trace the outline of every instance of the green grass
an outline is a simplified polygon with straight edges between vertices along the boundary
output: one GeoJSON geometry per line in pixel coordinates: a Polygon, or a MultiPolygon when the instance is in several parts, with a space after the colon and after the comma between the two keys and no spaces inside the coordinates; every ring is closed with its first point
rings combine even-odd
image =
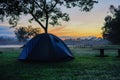
{"type": "Polygon", "coordinates": [[[99,54],[99,52],[90,48],[71,48],[72,51],[75,57],[75,59],[71,61],[67,62],[51,63],[27,63],[19,62],[17,59],[19,55],[21,50],[17,49],[0,49],[0,51],[4,52],[1,54],[0,55],[0,80],[120,80],[120,59],[115,57],[117,55],[115,51],[108,51],[105,53],[110,55],[111,56],[102,58],[98,57],[95,57],[96,54],[99,54]]]}

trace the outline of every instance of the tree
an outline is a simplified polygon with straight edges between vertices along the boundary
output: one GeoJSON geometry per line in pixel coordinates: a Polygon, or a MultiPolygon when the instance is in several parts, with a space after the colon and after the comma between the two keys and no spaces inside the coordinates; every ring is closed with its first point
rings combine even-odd
{"type": "Polygon", "coordinates": [[[111,5],[109,9],[111,14],[111,15],[106,16],[105,19],[105,23],[103,27],[102,28],[103,32],[102,35],[103,33],[103,38],[104,38],[110,41],[114,44],[120,44],[120,7],[119,5],[117,9],[115,6],[111,5]]]}
{"type": "Polygon", "coordinates": [[[32,28],[32,26],[27,26],[29,27],[21,27],[15,28],[15,31],[14,31],[17,38],[20,42],[24,42],[28,40],[27,39],[31,38],[39,34],[40,34],[40,30],[42,29],[38,28],[32,28]]]}
{"type": "Polygon", "coordinates": [[[67,13],[63,13],[60,7],[60,6],[64,6],[68,8],[77,7],[81,8],[79,9],[83,11],[88,11],[92,9],[95,2],[96,4],[97,2],[98,1],[90,0],[0,0],[0,18],[3,22],[5,18],[8,18],[10,24],[14,26],[13,27],[17,25],[17,23],[19,20],[21,15],[28,15],[28,14],[32,16],[32,17],[29,21],[29,22],[34,21],[36,21],[44,30],[46,34],[48,31],[48,24],[50,24],[54,26],[57,25],[59,25],[61,20],[65,21],[69,21],[69,15],[67,13]]]}

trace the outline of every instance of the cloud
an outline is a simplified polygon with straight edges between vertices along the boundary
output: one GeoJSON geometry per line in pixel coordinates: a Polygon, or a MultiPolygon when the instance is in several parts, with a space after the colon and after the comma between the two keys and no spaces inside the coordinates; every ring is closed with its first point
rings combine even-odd
{"type": "Polygon", "coordinates": [[[14,37],[15,35],[13,31],[14,30],[6,26],[0,26],[0,36],[3,36],[14,37]]]}
{"type": "Polygon", "coordinates": [[[56,27],[50,30],[49,32],[54,33],[58,32],[64,29],[66,27],[64,26],[58,26],[60,27],[56,27]]]}

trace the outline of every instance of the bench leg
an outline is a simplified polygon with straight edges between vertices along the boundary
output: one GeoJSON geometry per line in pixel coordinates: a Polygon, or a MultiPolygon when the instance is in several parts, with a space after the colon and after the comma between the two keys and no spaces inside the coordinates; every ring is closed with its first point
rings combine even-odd
{"type": "Polygon", "coordinates": [[[116,57],[120,57],[120,49],[118,49],[118,56],[116,57]]]}
{"type": "Polygon", "coordinates": [[[1,54],[4,52],[0,51],[0,55],[1,54]]]}
{"type": "Polygon", "coordinates": [[[104,57],[105,56],[104,53],[104,49],[100,49],[100,57],[104,57]]]}

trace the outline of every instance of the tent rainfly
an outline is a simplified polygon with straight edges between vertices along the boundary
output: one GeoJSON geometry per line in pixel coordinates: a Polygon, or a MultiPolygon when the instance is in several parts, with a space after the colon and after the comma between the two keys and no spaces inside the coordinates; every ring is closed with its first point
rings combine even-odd
{"type": "Polygon", "coordinates": [[[42,33],[44,34],[40,34],[31,39],[25,46],[22,51],[18,59],[18,60],[23,61],[36,61],[45,62],[49,62],[64,61],[68,61],[74,59],[74,58],[71,52],[64,42],[60,39],[54,35],[52,34],[46,33],[42,33]]]}

